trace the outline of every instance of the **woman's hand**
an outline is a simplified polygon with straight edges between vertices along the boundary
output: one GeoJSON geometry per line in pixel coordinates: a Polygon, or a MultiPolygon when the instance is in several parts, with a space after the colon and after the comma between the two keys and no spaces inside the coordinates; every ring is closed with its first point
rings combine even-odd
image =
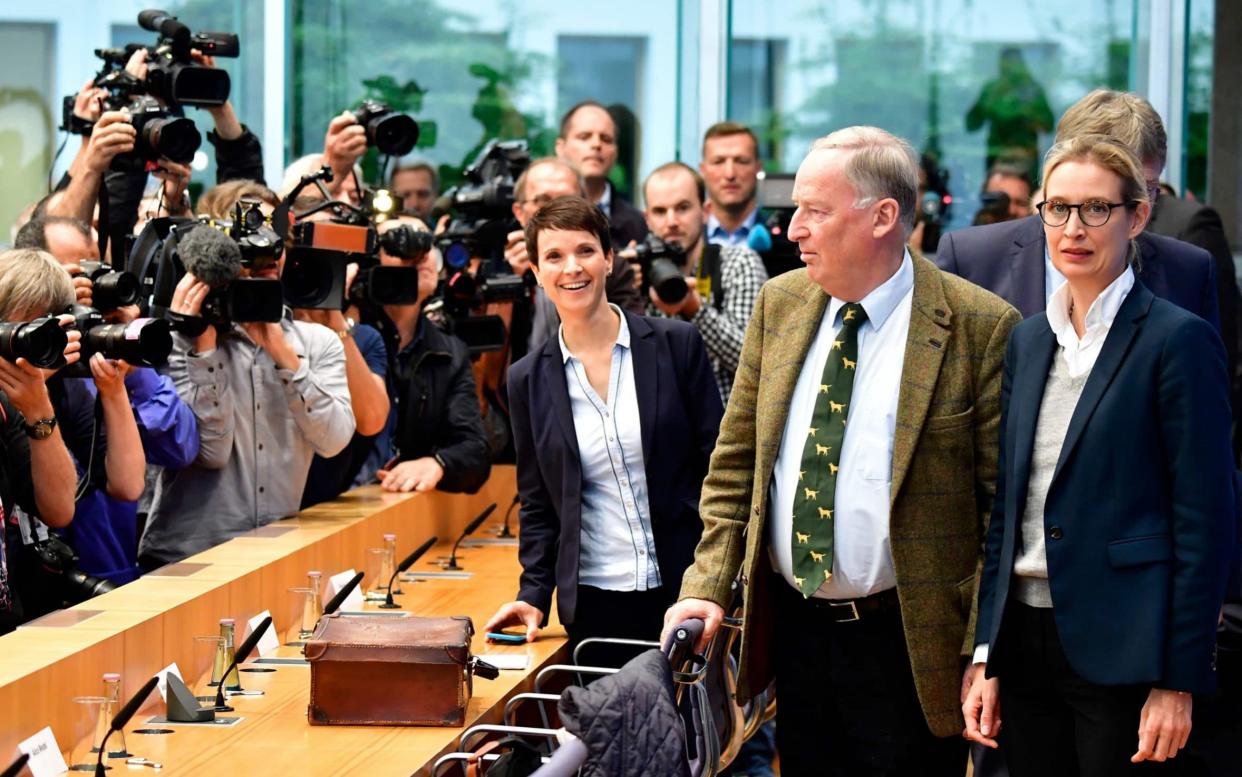
{"type": "Polygon", "coordinates": [[[1139,736],[1138,750],[1131,758],[1132,763],[1150,760],[1160,762],[1175,757],[1186,744],[1192,727],[1192,714],[1193,698],[1190,693],[1153,688],[1142,708],[1138,732],[1139,736]]]}
{"type": "Polygon", "coordinates": [[[538,634],[540,625],[543,620],[543,613],[537,608],[523,601],[515,601],[504,605],[494,614],[484,627],[484,632],[496,632],[512,626],[526,626],[526,642],[534,642],[538,634]]]}
{"type": "Polygon", "coordinates": [[[1001,731],[1001,723],[999,693],[999,680],[996,678],[986,679],[986,664],[975,664],[973,680],[963,702],[962,708],[966,726],[963,735],[966,739],[993,748],[999,747],[994,737],[1001,731]]]}

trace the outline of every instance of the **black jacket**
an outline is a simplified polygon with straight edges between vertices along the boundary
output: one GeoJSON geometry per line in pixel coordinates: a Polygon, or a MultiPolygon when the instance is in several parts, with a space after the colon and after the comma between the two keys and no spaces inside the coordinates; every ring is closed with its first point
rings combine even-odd
{"type": "Polygon", "coordinates": [[[216,151],[217,184],[237,179],[249,179],[264,185],[262,149],[259,139],[249,128],[243,125],[242,135],[232,140],[221,139],[214,129],[208,133],[207,138],[216,151]]]}
{"type": "Polygon", "coordinates": [[[613,251],[619,251],[624,248],[632,241],[641,242],[647,235],[649,230],[643,213],[623,198],[610,183],[608,185],[611,191],[609,220],[610,234],[613,251]]]}
{"type": "Polygon", "coordinates": [[[413,342],[399,353],[392,328],[386,326],[389,342],[390,364],[389,372],[397,415],[394,443],[399,462],[430,456],[436,457],[444,468],[444,476],[436,488],[441,491],[474,493],[485,483],[490,472],[491,460],[478,402],[468,349],[459,339],[448,334],[424,317],[413,342]]]}

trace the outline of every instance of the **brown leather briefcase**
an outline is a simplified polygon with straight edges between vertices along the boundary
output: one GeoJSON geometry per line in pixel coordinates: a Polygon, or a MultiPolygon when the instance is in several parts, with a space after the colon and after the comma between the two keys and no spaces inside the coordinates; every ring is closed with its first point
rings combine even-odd
{"type": "Polygon", "coordinates": [[[474,630],[470,618],[463,616],[435,618],[367,616],[331,614],[323,617],[304,649],[310,665],[311,687],[308,715],[311,725],[463,726],[466,704],[472,694],[472,673],[495,678],[495,669],[471,656],[470,644],[474,630]]]}

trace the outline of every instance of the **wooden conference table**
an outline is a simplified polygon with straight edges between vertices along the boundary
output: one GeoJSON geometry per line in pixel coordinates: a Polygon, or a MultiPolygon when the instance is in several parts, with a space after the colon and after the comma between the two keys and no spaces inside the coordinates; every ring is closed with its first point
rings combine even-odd
{"type": "MultiPolygon", "coordinates": [[[[395,495],[369,486],[199,554],[76,607],[48,616],[0,638],[0,769],[12,758],[18,743],[50,724],[69,763],[71,749],[87,735],[71,697],[99,694],[104,672],[121,672],[125,699],[152,675],[175,661],[193,689],[194,636],[216,634],[220,617],[235,617],[240,641],[246,621],[267,609],[284,639],[293,623],[291,587],[304,586],[308,570],[320,570],[326,578],[349,568],[364,570],[366,549],[381,546],[384,532],[397,534],[399,559],[434,534],[441,540],[411,571],[435,571],[434,557],[447,554],[463,527],[492,501],[496,512],[474,537],[492,538],[515,494],[514,468],[498,465],[479,495],[395,495]]],[[[230,703],[244,720],[232,727],[171,725],[172,735],[140,735],[135,729],[151,728],[150,717],[165,713],[157,692],[125,729],[129,752],[163,764],[162,774],[406,775],[424,772],[441,755],[454,750],[461,728],[313,727],[308,724],[309,668],[300,665],[261,664],[275,673],[241,673],[243,687],[266,692],[262,697],[235,697],[230,703]]],[[[479,631],[496,608],[514,596],[519,570],[515,545],[464,545],[458,556],[469,578],[438,578],[402,583],[401,607],[415,615],[470,615],[479,631]]],[[[530,687],[539,668],[564,660],[564,631],[556,625],[533,645],[502,646],[486,644],[481,633],[475,636],[474,653],[516,653],[530,656],[527,670],[503,672],[494,682],[476,678],[466,723],[498,722],[506,699],[530,687]]],[[[297,648],[282,647],[277,655],[298,656],[297,648]]],[[[111,774],[146,770],[122,765],[111,774]]]]}

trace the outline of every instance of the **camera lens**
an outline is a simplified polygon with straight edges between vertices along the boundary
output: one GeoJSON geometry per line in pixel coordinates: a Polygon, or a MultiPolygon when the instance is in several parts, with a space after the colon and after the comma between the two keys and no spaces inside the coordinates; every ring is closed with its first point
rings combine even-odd
{"type": "Polygon", "coordinates": [[[419,135],[418,126],[414,119],[404,114],[389,113],[370,120],[365,124],[368,143],[388,155],[401,156],[409,153],[416,145],[419,135]]]}
{"type": "Polygon", "coordinates": [[[88,353],[102,353],[107,359],[122,359],[134,365],[153,367],[164,365],[172,348],[171,328],[169,322],[161,319],[144,318],[125,324],[97,325],[83,333],[83,350],[88,353]]]}
{"type": "Polygon", "coordinates": [[[180,163],[187,163],[191,160],[201,144],[201,136],[192,121],[186,118],[150,118],[141,126],[142,144],[155,153],[150,155],[155,159],[161,156],[180,163]]]}
{"type": "Polygon", "coordinates": [[[418,283],[419,269],[412,267],[374,266],[360,272],[351,289],[351,300],[357,303],[366,303],[380,305],[410,305],[418,303],[418,283]]]}
{"type": "Polygon", "coordinates": [[[442,250],[445,265],[451,270],[460,270],[464,268],[468,265],[471,255],[470,249],[464,242],[458,241],[454,241],[442,250]]]}
{"type": "Polygon", "coordinates": [[[89,575],[76,568],[65,571],[63,580],[64,584],[65,600],[74,603],[82,602],[99,595],[113,590],[118,586],[110,581],[89,575]]]}
{"type": "Polygon", "coordinates": [[[0,356],[14,362],[18,358],[24,358],[36,367],[47,369],[63,365],[64,352],[68,339],[58,320],[50,317],[43,317],[30,322],[4,323],[0,324],[0,356]]]}
{"type": "Polygon", "coordinates": [[[384,251],[392,256],[403,259],[412,259],[424,255],[431,249],[433,242],[433,236],[430,232],[419,230],[408,224],[403,224],[379,235],[379,242],[384,251]]]}
{"type": "Polygon", "coordinates": [[[130,272],[106,271],[92,276],[93,290],[93,301],[96,307],[102,311],[114,310],[119,307],[137,304],[140,298],[141,291],[139,279],[130,272]]]}
{"type": "Polygon", "coordinates": [[[666,258],[658,258],[651,261],[650,278],[650,284],[655,290],[660,299],[669,304],[674,304],[681,301],[688,293],[688,286],[682,271],[676,264],[666,258]]]}

